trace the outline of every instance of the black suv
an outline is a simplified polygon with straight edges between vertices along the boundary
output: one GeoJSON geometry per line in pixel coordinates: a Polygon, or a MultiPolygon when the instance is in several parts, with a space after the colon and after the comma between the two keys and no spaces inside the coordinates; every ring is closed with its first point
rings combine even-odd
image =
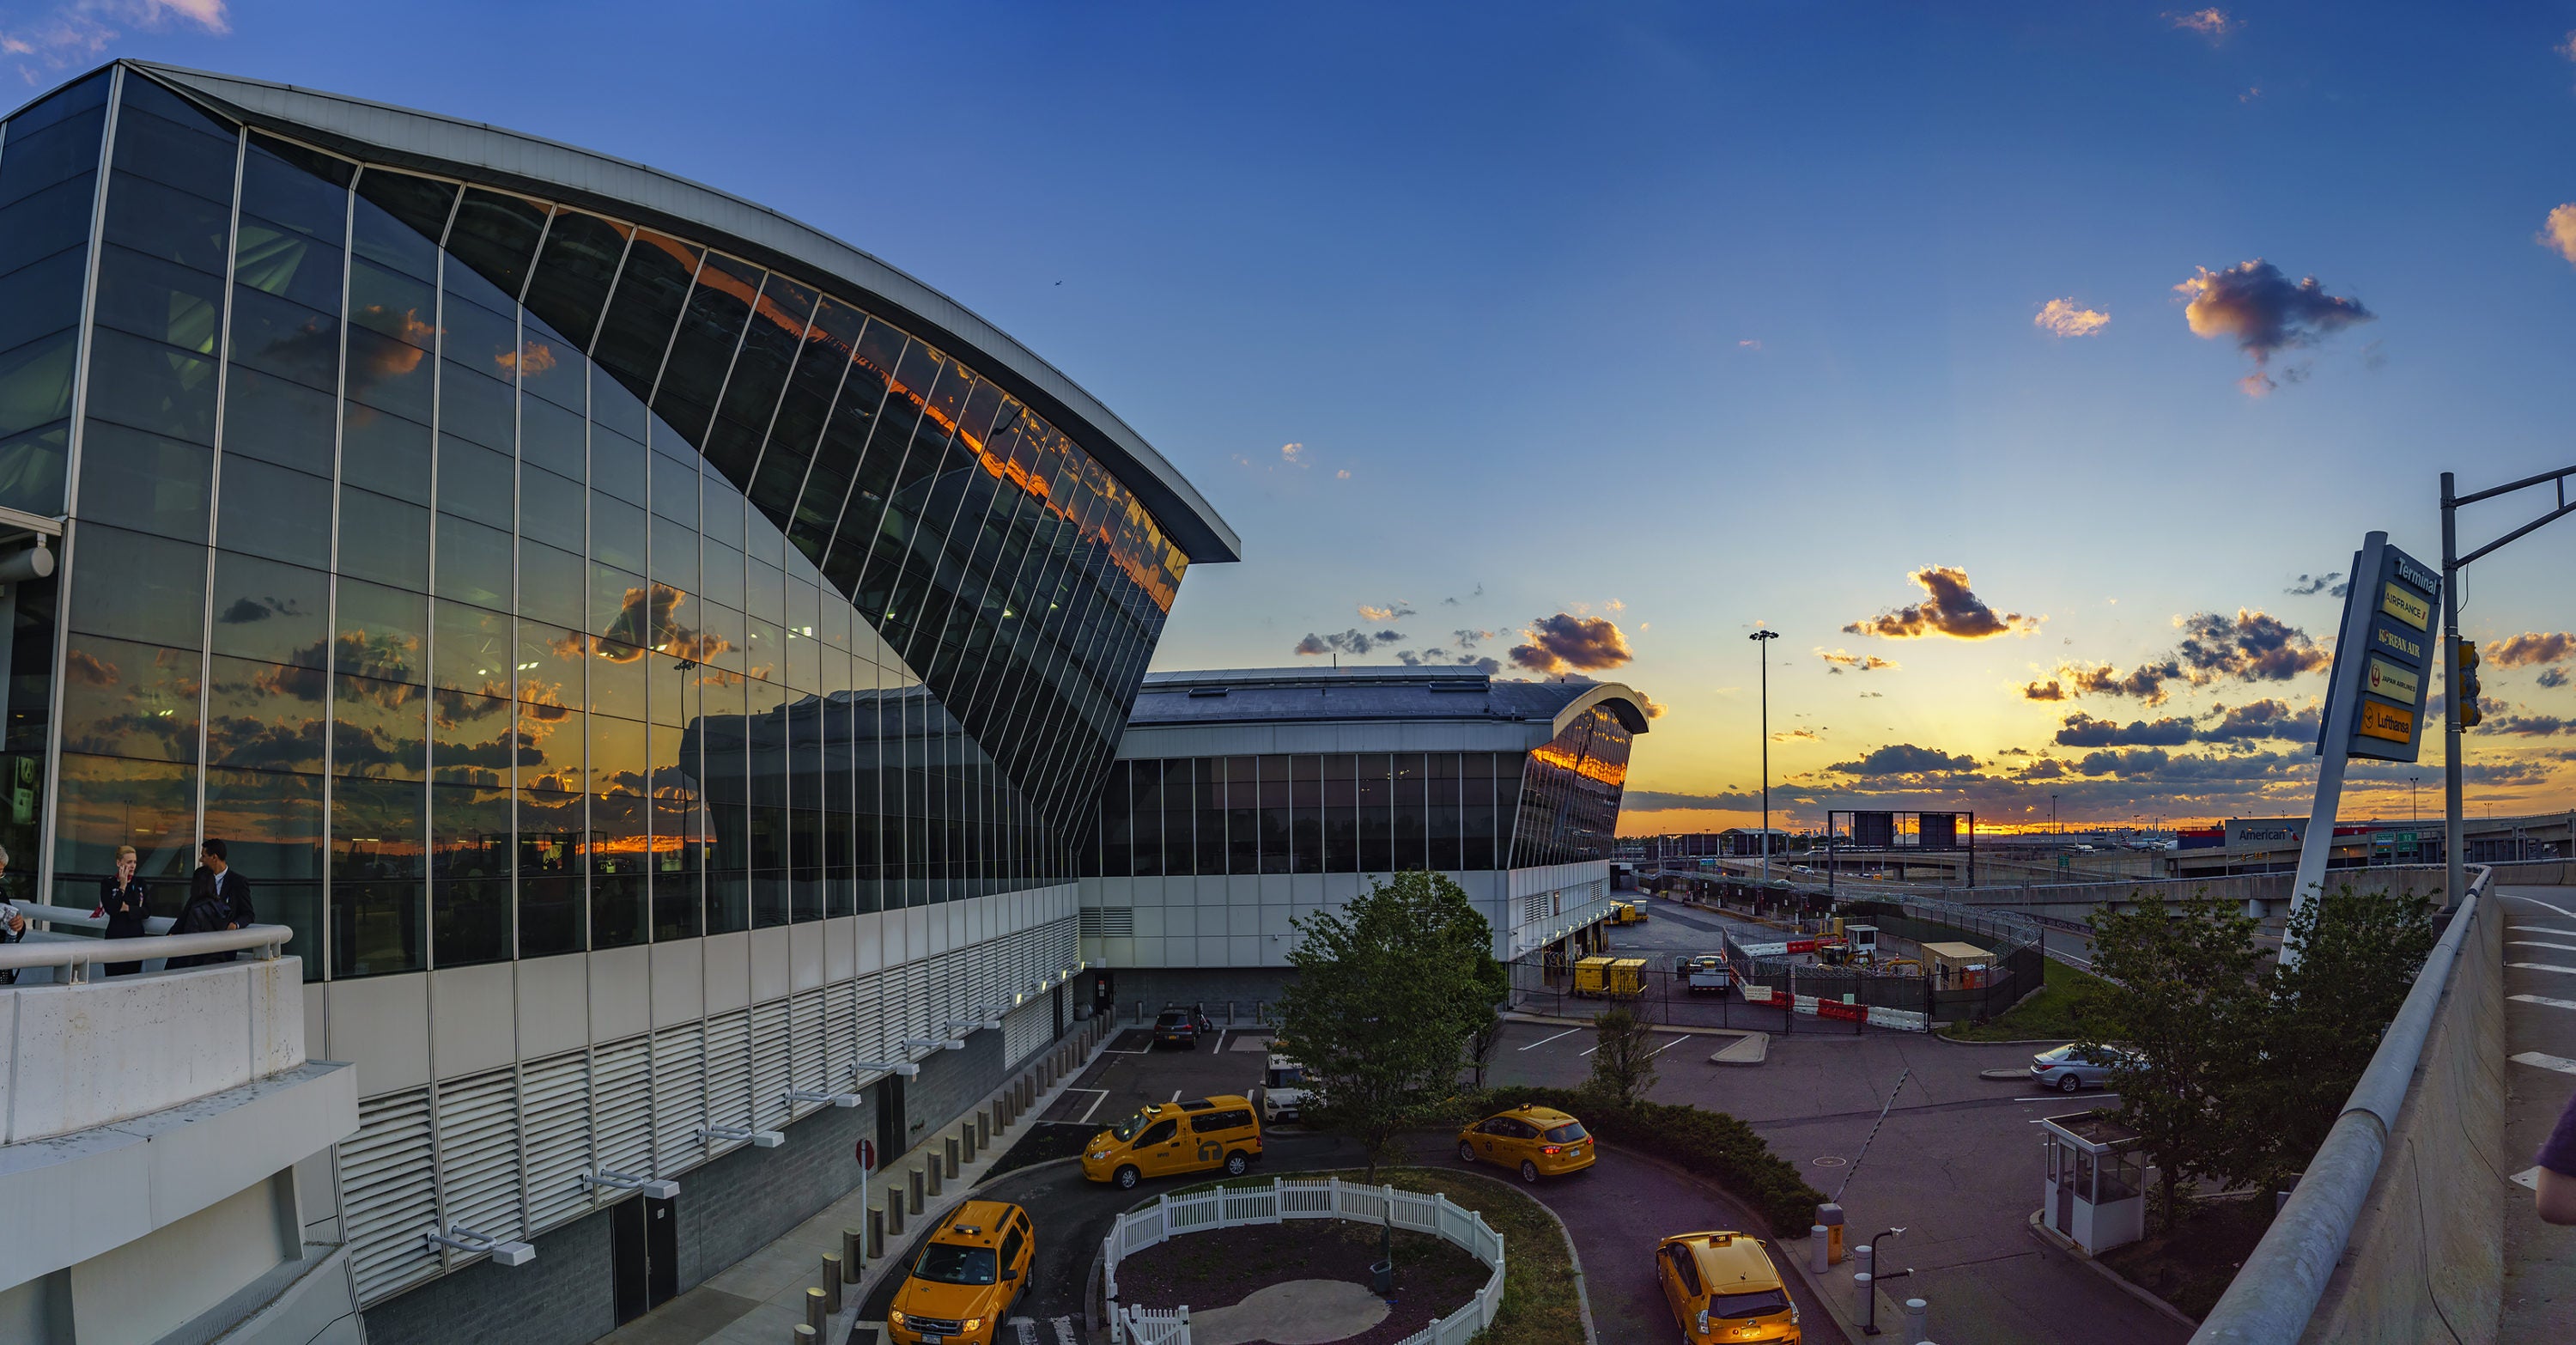
{"type": "Polygon", "coordinates": [[[1160,1014],[1153,1030],[1153,1044],[1174,1043],[1188,1049],[1195,1050],[1198,1042],[1199,1030],[1191,1012],[1183,1009],[1167,1009],[1160,1014]]]}

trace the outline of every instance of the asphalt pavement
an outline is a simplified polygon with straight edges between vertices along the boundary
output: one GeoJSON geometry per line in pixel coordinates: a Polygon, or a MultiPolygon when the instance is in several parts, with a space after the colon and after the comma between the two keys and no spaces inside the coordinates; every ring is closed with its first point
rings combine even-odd
{"type": "Polygon", "coordinates": [[[2504,953],[2506,1110],[2503,1158],[2511,1186],[2505,1205],[2505,1271],[2499,1340],[2576,1340],[2576,1229],[2540,1223],[2533,1208],[2534,1159],[2576,1086],[2576,946],[2576,889],[2544,887],[2499,888],[2507,916],[2504,953]]]}

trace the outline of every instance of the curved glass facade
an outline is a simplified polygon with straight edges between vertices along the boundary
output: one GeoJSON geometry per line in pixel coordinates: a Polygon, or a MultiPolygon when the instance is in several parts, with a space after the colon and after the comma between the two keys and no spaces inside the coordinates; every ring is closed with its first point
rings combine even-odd
{"type": "MultiPolygon", "coordinates": [[[[977,372],[973,352],[939,350],[820,278],[765,270],[702,240],[487,186],[348,159],[216,119],[134,70],[105,73],[21,114],[0,137],[0,292],[53,297],[0,308],[0,505],[68,516],[60,644],[36,633],[34,702],[60,677],[49,866],[57,902],[85,907],[120,844],[137,845],[160,907],[174,911],[200,836],[226,837],[267,918],[294,924],[309,976],[354,977],[582,951],[923,904],[1069,881],[1112,749],[1188,559],[1094,454],[977,372]]],[[[51,594],[24,585],[20,604],[50,619],[51,594]]],[[[31,688],[13,678],[10,748],[31,688]]]]}
{"type": "Polygon", "coordinates": [[[1511,867],[1519,868],[1607,859],[1611,852],[1634,734],[1609,706],[1595,703],[1548,743],[1529,752],[1520,790],[1518,819],[1512,830],[1511,867]]]}

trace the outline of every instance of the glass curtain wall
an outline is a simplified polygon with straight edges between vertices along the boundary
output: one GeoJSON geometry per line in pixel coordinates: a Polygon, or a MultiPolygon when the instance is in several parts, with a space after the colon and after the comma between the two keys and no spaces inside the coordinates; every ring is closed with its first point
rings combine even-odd
{"type": "MultiPolygon", "coordinates": [[[[1069,880],[1071,819],[1087,813],[1187,560],[1095,458],[964,362],[819,286],[632,223],[481,186],[351,161],[218,120],[128,69],[30,106],[0,131],[0,284],[32,297],[0,311],[1,504],[72,516],[65,566],[63,726],[51,868],[60,901],[83,905],[124,842],[142,849],[158,910],[176,911],[199,838],[224,836],[266,919],[294,924],[308,976],[355,977],[606,948],[948,900],[1069,880]],[[94,232],[98,274],[72,500],[61,500],[81,288],[94,232]],[[101,136],[111,137],[104,215],[90,228],[101,136]]],[[[11,665],[51,665],[49,593],[19,587],[47,630],[21,640],[11,665]]],[[[9,748],[23,740],[13,676],[9,748]]]]}
{"type": "Polygon", "coordinates": [[[1519,792],[1519,815],[1511,848],[1513,868],[1606,860],[1613,842],[1633,735],[1609,708],[1595,704],[1547,745],[1531,751],[1519,792]]]}
{"type": "MultiPolygon", "coordinates": [[[[1522,753],[1468,753],[1276,755],[1113,762],[1100,791],[1095,829],[1087,832],[1078,857],[1085,876],[1213,875],[1275,873],[1381,873],[1424,868],[1459,871],[1495,868],[1511,847],[1503,830],[1520,776],[1522,753]]],[[[1609,821],[1616,825],[1615,792],[1609,821]]]]}

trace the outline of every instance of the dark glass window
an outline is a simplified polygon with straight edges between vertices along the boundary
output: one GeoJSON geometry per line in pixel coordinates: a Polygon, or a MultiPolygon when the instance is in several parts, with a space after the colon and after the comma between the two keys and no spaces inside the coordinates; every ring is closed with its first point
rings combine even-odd
{"type": "Polygon", "coordinates": [[[5,206],[59,184],[92,175],[97,167],[104,114],[93,108],[54,121],[21,114],[9,123],[4,150],[0,148],[0,206],[5,206]]]}
{"type": "Polygon", "coordinates": [[[1228,872],[1227,760],[1223,758],[1200,758],[1195,763],[1196,820],[1195,837],[1196,873],[1221,876],[1228,872]]]}
{"type": "MultiPolygon", "coordinates": [[[[437,487],[438,509],[505,531],[514,527],[514,465],[509,454],[443,435],[439,444],[437,487]]],[[[505,539],[502,549],[506,558],[508,548],[505,539]]]]}
{"type": "Polygon", "coordinates": [[[1436,870],[1457,870],[1465,867],[1461,857],[1460,758],[1458,753],[1435,752],[1428,754],[1427,806],[1428,850],[1426,867],[1436,870]]]}
{"type": "Polygon", "coordinates": [[[586,428],[581,415],[539,399],[521,398],[522,458],[528,463],[579,481],[586,475],[586,428]]]}
{"type": "Polygon", "coordinates": [[[231,356],[237,364],[329,394],[337,389],[340,338],[338,321],[332,316],[245,286],[235,286],[231,356]]]}
{"type": "Polygon", "coordinates": [[[73,590],[70,618],[72,628],[156,645],[197,649],[203,640],[205,559],[202,547],[93,524],[83,527],[74,540],[81,582],[73,590]]]}
{"type": "MultiPolygon", "coordinates": [[[[89,426],[83,459],[82,514],[87,521],[110,524],[191,542],[204,542],[207,528],[207,500],[212,456],[208,449],[95,420],[89,426]]],[[[322,499],[327,522],[328,491],[322,499]]],[[[323,531],[327,564],[327,525],[323,531]]]]}
{"type": "Polygon", "coordinates": [[[322,571],[219,550],[215,558],[212,599],[212,651],[219,654],[319,669],[325,667],[328,641],[328,578],[322,571]]]}
{"type": "Polygon", "coordinates": [[[577,626],[584,623],[585,563],[580,556],[526,538],[524,533],[518,551],[519,607],[521,614],[561,626],[577,626]]]}
{"type": "MultiPolygon", "coordinates": [[[[113,162],[118,177],[141,177],[215,201],[228,201],[232,198],[237,136],[174,99],[145,108],[143,98],[130,94],[119,116],[113,162]]],[[[73,171],[85,173],[95,168],[96,140],[87,141],[87,154],[73,171]]],[[[64,143],[67,149],[78,142],[83,130],[66,127],[73,135],[64,143]]],[[[9,156],[0,151],[0,164],[9,156]]]]}
{"type": "Polygon", "coordinates": [[[693,246],[648,230],[637,231],[597,338],[594,356],[600,366],[632,390],[650,389],[659,373],[675,325],[688,299],[700,252],[693,246]]]}
{"type": "Polygon", "coordinates": [[[0,277],[0,350],[14,349],[35,338],[76,324],[87,278],[87,249],[66,248],[0,277]]]}
{"type": "Polygon", "coordinates": [[[427,590],[429,513],[424,507],[345,485],[341,493],[338,562],[341,573],[419,591],[427,590]]]}
{"type": "Polygon", "coordinates": [[[1364,872],[1390,872],[1394,868],[1392,841],[1393,793],[1391,784],[1392,758],[1386,753],[1363,753],[1357,757],[1356,768],[1360,870],[1364,872]]]}
{"type": "Polygon", "coordinates": [[[336,978],[421,970],[425,965],[421,872],[426,840],[424,785],[410,782],[343,777],[332,779],[330,808],[332,948],[336,978]]]}
{"type": "MultiPolygon", "coordinates": [[[[806,341],[809,322],[818,299],[816,292],[773,274],[763,287],[730,372],[714,424],[709,429],[704,447],[706,459],[735,481],[752,479],[755,459],[767,460],[762,450],[791,368],[806,341]]],[[[759,480],[766,482],[790,474],[795,478],[784,485],[784,499],[753,497],[773,518],[784,519],[793,508],[795,493],[802,481],[802,463],[811,450],[811,438],[792,443],[776,442],[769,448],[783,466],[775,473],[764,465],[759,480]]]]}
{"type": "Polygon", "coordinates": [[[277,378],[237,364],[231,370],[224,400],[225,452],[228,464],[236,458],[254,458],[326,477],[334,471],[334,399],[332,392],[277,378]]]}
{"type": "Polygon", "coordinates": [[[1497,868],[1500,856],[1496,839],[1495,770],[1498,762],[1512,760],[1510,755],[1470,752],[1461,756],[1462,869],[1483,870],[1497,868]]]}
{"type": "Polygon", "coordinates": [[[1427,845],[1426,766],[1422,753],[1396,753],[1392,761],[1392,826],[1391,867],[1401,872],[1426,868],[1427,845]]]}
{"type": "Polygon", "coordinates": [[[361,256],[350,264],[348,276],[348,315],[352,326],[421,350],[430,349],[434,343],[437,296],[431,282],[400,270],[374,263],[361,256]]]}
{"type": "Polygon", "coordinates": [[[445,245],[448,252],[468,265],[510,301],[515,301],[524,285],[545,224],[546,209],[525,199],[469,186],[459,207],[445,245]]]}
{"type": "Polygon", "coordinates": [[[515,407],[518,401],[510,383],[467,370],[466,366],[447,362],[440,388],[441,430],[505,452],[510,451],[515,441],[515,407]]]}
{"type": "Polygon", "coordinates": [[[67,640],[61,735],[67,751],[188,763],[197,760],[197,653],[77,634],[67,640]]]}
{"type": "Polygon", "coordinates": [[[590,447],[591,466],[590,479],[596,488],[641,508],[646,503],[648,454],[642,444],[601,426],[594,426],[590,447]]]}
{"type": "Polygon", "coordinates": [[[1360,872],[1359,790],[1356,759],[1350,754],[1328,754],[1322,758],[1322,791],[1321,802],[1324,836],[1325,872],[1360,872]]]}
{"type": "Polygon", "coordinates": [[[324,702],[328,678],[314,669],[217,656],[209,660],[210,689],[207,728],[207,758],[213,765],[319,773],[324,768],[326,725],[324,702]]]}
{"type": "Polygon", "coordinates": [[[368,168],[357,180],[353,227],[355,256],[428,283],[437,279],[438,239],[443,236],[458,193],[456,185],[379,168],[368,168]]]}
{"type": "Polygon", "coordinates": [[[438,598],[496,608],[507,608],[512,603],[512,539],[508,532],[442,512],[436,519],[436,582],[434,592],[438,598]]]}
{"type": "Polygon", "coordinates": [[[1101,823],[1101,874],[1110,877],[1127,877],[1133,875],[1133,796],[1135,769],[1133,761],[1120,760],[1112,763],[1105,778],[1101,823]]]}
{"type": "Polygon", "coordinates": [[[529,311],[556,331],[565,334],[576,349],[586,348],[607,302],[610,288],[627,246],[627,227],[575,211],[557,210],[524,298],[529,311]]]}
{"type": "MultiPolygon", "coordinates": [[[[442,690],[456,690],[505,699],[512,695],[514,649],[511,619],[506,614],[443,601],[436,607],[436,637],[432,684],[442,690]]],[[[443,718],[449,714],[443,703],[437,714],[443,718]]]]}
{"type": "Polygon", "coordinates": [[[435,368],[421,347],[354,326],[345,332],[348,349],[346,391],[352,405],[346,420],[353,433],[369,425],[369,410],[387,412],[425,427],[432,418],[435,368]]]}
{"type": "Polygon", "coordinates": [[[1165,763],[1158,760],[1134,761],[1132,800],[1132,851],[1134,871],[1139,877],[1164,874],[1163,821],[1163,780],[1165,763]]]}
{"type": "Polygon", "coordinates": [[[532,466],[523,466],[520,476],[520,505],[519,528],[522,536],[577,554],[585,549],[585,514],[587,494],[578,482],[532,466]]]}
{"type": "Polygon", "coordinates": [[[665,362],[651,408],[690,442],[703,444],[716,399],[730,369],[762,279],[762,272],[722,256],[710,256],[701,268],[665,362]]]}
{"type": "Polygon", "coordinates": [[[645,570],[646,517],[640,508],[598,492],[591,492],[590,553],[596,560],[637,572],[645,570]]]}
{"type": "Polygon", "coordinates": [[[338,583],[333,669],[340,673],[397,683],[422,683],[426,671],[427,601],[418,594],[344,577],[338,583]]]}
{"type": "MultiPolygon", "coordinates": [[[[159,256],[166,247],[206,263],[202,269],[219,272],[223,263],[223,242],[230,212],[212,203],[139,180],[130,180],[111,196],[107,216],[107,239],[159,256]],[[184,243],[172,241],[169,230],[155,227],[173,222],[147,218],[150,203],[135,198],[155,194],[188,203],[183,211],[215,228],[210,252],[203,238],[184,243]]],[[[0,209],[0,272],[8,272],[86,244],[96,203],[94,178],[85,176],[53,186],[0,209]]],[[[0,168],[0,180],[6,180],[5,168],[0,168]]]]}
{"type": "MultiPolygon", "coordinates": [[[[205,444],[213,444],[216,363],[163,344],[101,328],[92,335],[90,394],[92,414],[167,436],[205,444]]],[[[59,400],[52,399],[53,379],[46,378],[48,403],[21,411],[11,386],[19,370],[9,368],[9,356],[0,359],[0,411],[14,421],[31,411],[50,409],[47,420],[60,418],[68,406],[68,377],[61,379],[59,400]]],[[[63,358],[68,365],[69,345],[65,342],[63,358]]],[[[0,424],[0,430],[15,430],[17,425],[0,424]]]]}
{"type": "Polygon", "coordinates": [[[213,353],[222,299],[222,283],[217,277],[111,245],[102,259],[96,314],[98,323],[202,354],[213,353]]]}
{"type": "MultiPolygon", "coordinates": [[[[431,900],[438,966],[452,967],[508,960],[512,954],[511,884],[506,877],[433,882],[431,900]]],[[[503,814],[506,818],[508,795],[501,794],[503,814]]]]}

